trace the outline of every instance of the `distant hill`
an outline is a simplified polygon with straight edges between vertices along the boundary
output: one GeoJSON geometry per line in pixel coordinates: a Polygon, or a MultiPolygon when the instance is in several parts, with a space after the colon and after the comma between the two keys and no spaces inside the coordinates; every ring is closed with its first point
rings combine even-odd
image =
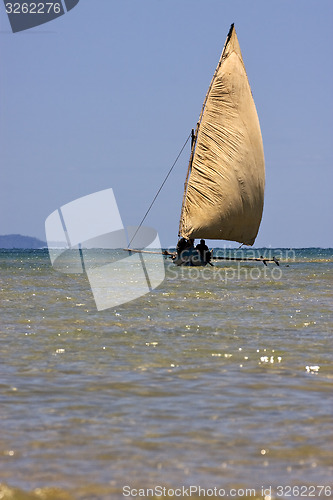
{"type": "Polygon", "coordinates": [[[5,249],[12,249],[16,248],[21,249],[38,249],[46,246],[46,242],[45,242],[34,237],[19,235],[21,234],[12,234],[8,235],[0,235],[0,248],[5,249]]]}

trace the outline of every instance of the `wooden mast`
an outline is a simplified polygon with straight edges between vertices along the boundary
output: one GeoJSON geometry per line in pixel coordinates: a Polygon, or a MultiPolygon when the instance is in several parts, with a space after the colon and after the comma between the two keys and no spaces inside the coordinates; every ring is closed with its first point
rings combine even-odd
{"type": "Polygon", "coordinates": [[[216,76],[221,65],[226,47],[229,41],[234,27],[234,23],[232,23],[228,33],[226,41],[224,45],[222,53],[212,79],[204,100],[198,122],[194,133],[194,129],[192,129],[192,135],[191,152],[185,181],[184,186],[184,191],[181,210],[180,221],[179,226],[178,237],[181,237],[182,225],[183,213],[185,202],[187,190],[188,182],[192,166],[196,144],[199,130],[202,119],[207,101],[216,76]]]}

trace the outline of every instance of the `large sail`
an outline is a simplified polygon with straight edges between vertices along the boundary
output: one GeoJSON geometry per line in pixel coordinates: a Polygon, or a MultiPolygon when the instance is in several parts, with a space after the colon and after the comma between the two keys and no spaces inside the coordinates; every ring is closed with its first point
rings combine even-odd
{"type": "Polygon", "coordinates": [[[180,236],[187,238],[196,238],[219,239],[235,241],[249,245],[253,244],[257,235],[262,215],[264,196],[265,174],[263,146],[259,122],[235,30],[232,25],[204,104],[202,113],[198,123],[189,166],[189,177],[186,183],[180,222],[180,236]]]}

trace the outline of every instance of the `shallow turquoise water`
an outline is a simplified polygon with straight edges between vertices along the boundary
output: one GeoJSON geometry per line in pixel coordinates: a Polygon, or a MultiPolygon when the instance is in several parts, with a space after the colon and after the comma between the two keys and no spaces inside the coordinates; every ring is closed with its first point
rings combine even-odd
{"type": "Polygon", "coordinates": [[[97,312],[86,276],[65,275],[52,270],[46,251],[4,251],[0,253],[1,295],[0,464],[1,498],[92,499],[124,498],[122,487],[145,488],[161,485],[170,488],[193,485],[209,488],[254,488],[259,499],[262,486],[273,486],[273,498],[295,498],[299,495],[277,496],[277,485],[329,485],[332,477],[332,443],[329,438],[332,428],[332,296],[333,250],[302,249],[289,254],[279,267],[248,263],[238,265],[222,262],[211,269],[176,268],[166,262],[166,279],[157,289],[137,300],[113,309],[97,312]]]}

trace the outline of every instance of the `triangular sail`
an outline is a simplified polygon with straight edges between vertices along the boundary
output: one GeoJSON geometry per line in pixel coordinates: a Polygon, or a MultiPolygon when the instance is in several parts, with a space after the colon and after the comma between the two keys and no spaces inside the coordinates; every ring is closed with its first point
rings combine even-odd
{"type": "Polygon", "coordinates": [[[196,131],[196,140],[193,145],[188,173],[190,177],[186,180],[179,232],[180,236],[187,238],[196,238],[219,239],[235,241],[249,245],[253,244],[257,235],[262,216],[264,196],[265,174],[263,146],[259,122],[249,83],[247,77],[235,29],[232,25],[220,60],[206,98],[196,131]]]}

